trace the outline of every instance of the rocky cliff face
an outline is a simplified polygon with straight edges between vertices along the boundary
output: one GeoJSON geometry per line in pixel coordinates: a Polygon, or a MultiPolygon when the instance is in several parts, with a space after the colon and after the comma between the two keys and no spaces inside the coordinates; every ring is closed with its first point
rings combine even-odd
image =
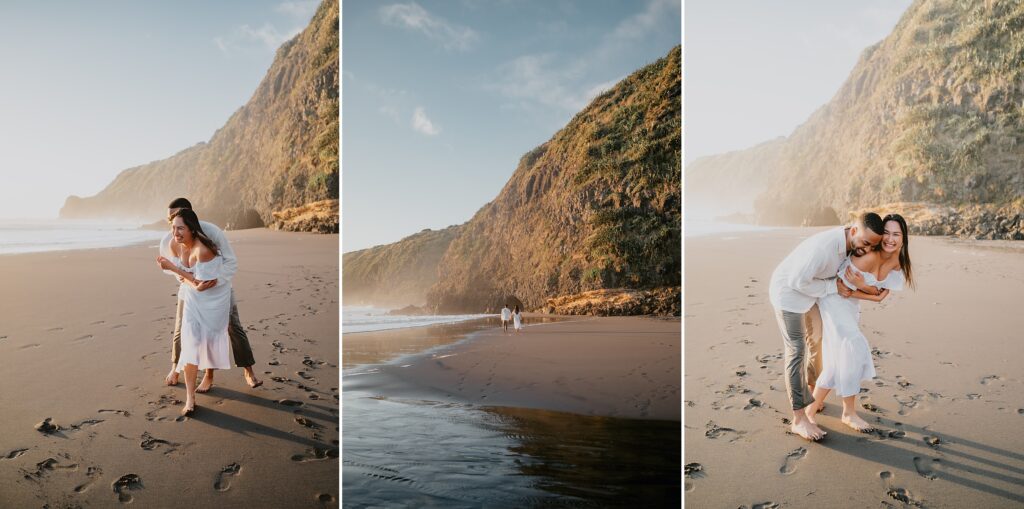
{"type": "MultiPolygon", "coordinates": [[[[137,218],[152,220],[166,216],[166,204],[179,195],[188,197],[202,218],[233,228],[281,224],[293,226],[307,223],[281,221],[274,213],[294,214],[288,210],[327,200],[333,201],[333,231],[337,231],[337,210],[339,167],[339,130],[338,71],[339,5],[337,0],[325,0],[305,30],[279,48],[273,64],[247,104],[234,113],[208,142],[195,145],[169,158],[126,170],[97,195],[84,198],[70,196],[59,213],[62,218],[137,218]]],[[[322,219],[315,222],[318,231],[330,231],[322,219]]],[[[330,210],[332,206],[320,204],[319,209],[330,210]]]]}
{"type": "Polygon", "coordinates": [[[343,254],[343,298],[346,305],[373,305],[395,307],[412,305],[419,306],[425,302],[428,289],[438,281],[438,263],[460,230],[460,226],[452,226],[442,230],[424,230],[394,243],[343,254]]]}
{"type": "Polygon", "coordinates": [[[609,288],[648,288],[680,285],[681,167],[680,47],[676,47],[665,57],[636,72],[596,98],[548,141],[523,156],[515,172],[496,198],[478,211],[462,228],[440,262],[437,282],[427,294],[427,307],[439,312],[481,311],[497,309],[512,298],[530,309],[540,309],[549,297],[609,288]]]}
{"type": "MultiPolygon", "coordinates": [[[[865,50],[845,83],[831,100],[780,143],[774,156],[759,159],[767,184],[754,201],[759,224],[818,224],[846,217],[849,211],[892,203],[906,203],[962,209],[979,206],[997,209],[1020,208],[1024,192],[1024,23],[1024,2],[918,0],[909,8],[887,39],[865,50]]],[[[696,162],[687,171],[689,199],[723,192],[740,171],[756,171],[746,164],[740,169],[706,161],[699,168],[696,162]]]]}

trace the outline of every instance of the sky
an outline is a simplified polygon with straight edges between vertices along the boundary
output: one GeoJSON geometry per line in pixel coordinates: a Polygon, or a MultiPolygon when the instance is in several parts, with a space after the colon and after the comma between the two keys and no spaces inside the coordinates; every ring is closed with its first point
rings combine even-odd
{"type": "Polygon", "coordinates": [[[0,60],[4,69],[0,85],[0,218],[55,218],[67,195],[90,196],[102,190],[122,170],[170,156],[210,137],[236,110],[247,102],[272,62],[277,46],[306,27],[319,1],[252,0],[145,2],[126,0],[44,2],[0,1],[0,60]]]}
{"type": "Polygon", "coordinates": [[[549,139],[595,96],[636,70],[666,55],[681,40],[681,16],[679,0],[612,1],[608,0],[456,0],[395,2],[391,1],[345,0],[342,7],[342,238],[344,252],[396,241],[426,228],[437,229],[468,221],[479,208],[495,197],[516,168],[521,156],[549,139]]]}
{"type": "Polygon", "coordinates": [[[862,50],[888,36],[912,0],[861,0],[853,2],[798,0],[771,2],[760,0],[686,1],[684,59],[684,151],[687,164],[700,157],[746,148],[780,136],[787,136],[817,109],[831,99],[851,72],[862,50]]]}

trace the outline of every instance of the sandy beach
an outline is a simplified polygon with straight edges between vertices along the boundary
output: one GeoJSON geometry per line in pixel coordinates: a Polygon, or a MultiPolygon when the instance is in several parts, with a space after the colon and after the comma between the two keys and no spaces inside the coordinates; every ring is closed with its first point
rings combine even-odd
{"type": "Polygon", "coordinates": [[[0,256],[0,278],[5,287],[0,307],[0,507],[108,507],[130,502],[141,507],[198,506],[247,507],[337,506],[338,494],[338,236],[274,232],[263,229],[227,232],[241,265],[233,283],[241,319],[248,332],[263,386],[252,390],[244,382],[241,368],[217,372],[213,391],[197,397],[198,412],[191,418],[178,417],[185,394],[184,382],[169,388],[162,381],[170,366],[170,339],[175,314],[177,283],[157,269],[155,245],[35,254],[0,256]],[[44,435],[34,427],[48,417],[61,430],[44,435]]]}
{"type": "MultiPolygon", "coordinates": [[[[400,362],[382,364],[374,374],[357,378],[352,388],[376,387],[386,394],[457,401],[471,404],[555,410],[586,415],[646,419],[680,420],[679,383],[680,320],[643,317],[565,317],[557,321],[528,324],[521,333],[503,332],[497,321],[492,321],[489,327],[472,333],[468,340],[443,349],[435,349],[424,355],[413,355],[400,362]]],[[[424,332],[409,328],[405,330],[345,335],[345,350],[364,350],[366,344],[401,343],[406,335],[424,332]]],[[[537,316],[528,316],[527,320],[543,320],[537,316]]]]}
{"type": "Polygon", "coordinates": [[[523,507],[552,504],[677,506],[680,499],[680,320],[642,317],[547,317],[530,315],[523,333],[503,333],[496,318],[447,325],[344,335],[344,449],[343,486],[346,502],[377,506],[523,507]]]}
{"type": "Polygon", "coordinates": [[[820,443],[809,443],[790,433],[783,419],[790,415],[783,379],[783,343],[767,295],[770,276],[776,265],[804,238],[821,229],[788,229],[686,238],[685,367],[685,500],[689,507],[1020,507],[1024,502],[1024,384],[1021,374],[1024,357],[1017,309],[1024,298],[1024,246],[1010,242],[973,242],[912,236],[909,246],[918,289],[895,293],[881,304],[862,303],[861,326],[872,348],[878,378],[864,384],[858,403],[873,408],[860,414],[878,429],[868,434],[857,433],[839,422],[841,402],[832,396],[818,422],[830,434],[820,443]]]}

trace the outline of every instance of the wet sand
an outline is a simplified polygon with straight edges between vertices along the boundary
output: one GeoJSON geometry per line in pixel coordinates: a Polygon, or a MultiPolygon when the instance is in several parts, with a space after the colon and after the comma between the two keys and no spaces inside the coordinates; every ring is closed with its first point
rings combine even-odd
{"type": "Polygon", "coordinates": [[[938,238],[911,237],[910,248],[918,289],[895,293],[881,304],[862,302],[862,328],[872,348],[878,378],[864,384],[857,404],[873,407],[860,413],[879,430],[868,435],[855,432],[839,423],[841,403],[833,395],[817,422],[830,433],[822,443],[808,443],[789,433],[783,419],[790,415],[783,379],[783,344],[767,294],[771,271],[799,241],[820,229],[783,229],[765,232],[734,233],[686,239],[685,384],[686,503],[698,507],[846,507],[1020,507],[1024,502],[1024,407],[1024,350],[1017,309],[1024,300],[1024,249],[1018,244],[955,241],[938,238]]]}
{"type": "Polygon", "coordinates": [[[585,415],[647,419],[680,420],[680,319],[637,317],[568,317],[544,323],[542,316],[528,316],[522,333],[504,332],[496,320],[431,329],[423,328],[346,335],[344,343],[346,363],[350,353],[365,360],[368,351],[403,352],[409,348],[385,345],[408,345],[410,336],[436,339],[418,343],[423,347],[436,346],[426,353],[408,355],[400,360],[375,366],[373,372],[357,377],[348,377],[345,390],[354,389],[404,397],[413,397],[473,404],[554,410],[585,415]],[[463,342],[460,333],[469,335],[463,342]],[[437,340],[440,334],[448,340],[437,340]]]}
{"type": "Polygon", "coordinates": [[[345,335],[343,343],[344,464],[342,474],[345,503],[373,506],[510,507],[553,506],[621,506],[678,507],[681,498],[680,413],[680,324],[679,319],[559,317],[528,316],[522,334],[502,333],[497,318],[445,325],[345,335]]]}
{"type": "Polygon", "coordinates": [[[0,276],[5,288],[0,303],[0,507],[114,506],[129,502],[145,508],[185,504],[239,507],[338,506],[338,236],[249,230],[227,232],[241,263],[234,285],[241,320],[248,333],[263,386],[252,390],[244,382],[241,368],[216,373],[214,391],[198,397],[198,411],[192,419],[179,418],[185,384],[167,388],[162,381],[170,366],[170,339],[175,311],[177,283],[157,269],[155,245],[0,257],[0,276]],[[33,427],[47,417],[61,430],[45,435],[33,427]]]}

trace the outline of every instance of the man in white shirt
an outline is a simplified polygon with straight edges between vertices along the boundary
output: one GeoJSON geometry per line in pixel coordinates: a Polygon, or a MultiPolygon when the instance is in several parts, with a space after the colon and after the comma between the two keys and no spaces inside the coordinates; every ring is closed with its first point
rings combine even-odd
{"type": "Polygon", "coordinates": [[[504,331],[507,332],[508,324],[511,319],[511,311],[508,307],[506,303],[501,311],[501,319],[504,331]]]}
{"type": "Polygon", "coordinates": [[[880,217],[872,211],[861,215],[853,225],[828,230],[814,235],[801,242],[780,264],[772,274],[769,290],[769,294],[785,343],[785,376],[787,391],[793,411],[792,432],[808,440],[818,440],[825,434],[802,409],[814,401],[807,385],[815,380],[807,380],[806,350],[820,351],[821,332],[814,338],[819,344],[807,345],[808,339],[805,328],[805,316],[815,305],[818,298],[835,293],[848,297],[851,292],[836,277],[839,267],[850,253],[860,255],[880,243],[884,226],[880,217]]]}
{"type": "MultiPolygon", "coordinates": [[[[252,368],[255,362],[250,344],[246,333],[240,322],[234,294],[232,289],[228,331],[235,365],[244,369],[244,376],[247,383],[252,388],[259,387],[263,382],[256,377],[252,368]]],[[[203,232],[215,243],[224,259],[222,277],[226,282],[230,282],[237,270],[237,259],[229,242],[221,229],[212,223],[200,221],[203,232]]],[[[177,310],[174,331],[172,337],[172,367],[165,379],[166,385],[172,386],[178,384],[178,373],[175,368],[178,362],[181,348],[181,326],[183,303],[179,298],[177,305],[177,310]]],[[[171,249],[172,233],[168,232],[159,244],[160,255],[168,259],[177,258],[171,249]]],[[[168,205],[168,217],[181,208],[193,209],[191,204],[186,198],[177,198],[168,205]]],[[[212,386],[214,370],[210,369],[205,372],[203,379],[196,391],[202,393],[208,392],[212,386]]],[[[218,280],[201,283],[210,287],[217,285],[218,280]]],[[[168,274],[180,278],[172,272],[164,270],[168,274]]]]}

